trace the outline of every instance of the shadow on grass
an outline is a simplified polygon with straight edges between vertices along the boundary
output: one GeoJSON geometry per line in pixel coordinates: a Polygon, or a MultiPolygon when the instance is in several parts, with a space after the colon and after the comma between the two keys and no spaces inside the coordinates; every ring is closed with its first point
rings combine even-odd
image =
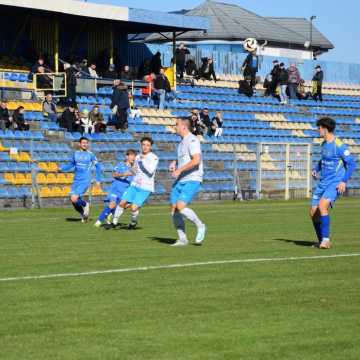
{"type": "Polygon", "coordinates": [[[298,246],[308,247],[312,247],[318,244],[317,242],[308,241],[302,240],[284,239],[280,238],[277,238],[272,240],[279,241],[287,243],[291,243],[298,246]]]}
{"type": "Polygon", "coordinates": [[[176,240],[175,238],[157,237],[151,237],[149,238],[153,241],[157,241],[157,242],[169,245],[173,244],[177,241],[176,240]]]}
{"type": "Polygon", "coordinates": [[[68,222],[81,222],[81,219],[79,218],[66,218],[65,220],[68,222]]]}

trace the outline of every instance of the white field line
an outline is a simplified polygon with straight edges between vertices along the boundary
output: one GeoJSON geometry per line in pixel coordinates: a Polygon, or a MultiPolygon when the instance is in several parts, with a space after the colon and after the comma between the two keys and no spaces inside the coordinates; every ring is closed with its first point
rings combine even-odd
{"type": "Polygon", "coordinates": [[[48,279],[67,278],[73,277],[94,276],[99,275],[121,273],[142,272],[158,270],[198,267],[207,266],[226,265],[233,264],[254,263],[277,262],[305,261],[308,260],[322,260],[340,258],[360,257],[360,253],[347,253],[343,254],[339,254],[316,256],[291,257],[273,258],[256,258],[242,259],[224,260],[175,264],[161,265],[114,269],[90,271],[86,272],[60,273],[38,275],[34,275],[0,278],[0,282],[7,282],[24,281],[48,279]]]}

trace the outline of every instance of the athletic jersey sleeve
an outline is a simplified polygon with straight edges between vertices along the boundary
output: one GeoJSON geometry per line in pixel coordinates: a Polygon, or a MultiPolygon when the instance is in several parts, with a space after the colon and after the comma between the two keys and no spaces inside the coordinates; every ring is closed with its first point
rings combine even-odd
{"type": "Polygon", "coordinates": [[[75,154],[74,152],[71,156],[70,161],[68,163],[64,164],[60,167],[60,171],[65,172],[66,172],[70,171],[74,169],[76,164],[75,158],[75,154]]]}
{"type": "Polygon", "coordinates": [[[317,162],[314,167],[313,170],[317,172],[318,174],[321,170],[321,160],[317,162]]]}
{"type": "Polygon", "coordinates": [[[96,175],[95,176],[97,182],[101,182],[102,178],[102,167],[100,163],[98,162],[97,158],[93,153],[91,156],[91,160],[92,162],[95,166],[96,175]]]}
{"type": "Polygon", "coordinates": [[[348,182],[354,171],[356,167],[356,162],[347,145],[343,144],[338,148],[338,153],[340,156],[344,164],[345,170],[345,174],[342,180],[344,183],[348,182]]]}
{"type": "Polygon", "coordinates": [[[193,137],[195,138],[191,139],[188,146],[189,146],[189,152],[191,156],[193,156],[197,154],[201,154],[201,147],[200,142],[197,138],[193,137]]]}

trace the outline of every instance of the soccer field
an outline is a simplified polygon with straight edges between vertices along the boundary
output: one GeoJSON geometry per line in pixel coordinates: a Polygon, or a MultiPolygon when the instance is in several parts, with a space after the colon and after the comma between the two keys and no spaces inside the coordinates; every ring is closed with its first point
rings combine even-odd
{"type": "MultiPolygon", "coordinates": [[[[125,229],[107,230],[93,228],[93,221],[84,225],[78,222],[73,208],[0,212],[0,358],[8,360],[37,359],[152,359],[156,360],[189,359],[283,359],[360,360],[360,231],[359,218],[360,204],[357,199],[342,199],[332,213],[332,235],[334,248],[326,252],[310,247],[315,238],[308,214],[308,202],[205,203],[192,206],[208,226],[208,234],[203,246],[173,248],[168,245],[176,240],[167,206],[146,206],[139,219],[139,229],[131,231],[125,229]]],[[[194,228],[187,224],[192,239],[195,234],[194,228]]],[[[94,221],[99,209],[91,209],[94,221]]]]}

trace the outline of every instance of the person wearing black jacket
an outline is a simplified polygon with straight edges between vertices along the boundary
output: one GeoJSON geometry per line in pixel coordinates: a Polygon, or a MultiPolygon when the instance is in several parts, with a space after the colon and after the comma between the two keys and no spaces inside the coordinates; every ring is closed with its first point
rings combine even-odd
{"type": "Polygon", "coordinates": [[[185,71],[186,55],[188,55],[191,53],[190,52],[185,46],[182,42],[176,50],[175,57],[176,55],[176,65],[177,75],[181,78],[179,79],[183,79],[184,71],[185,71]]]}
{"type": "Polygon", "coordinates": [[[280,99],[281,99],[280,103],[283,104],[287,104],[288,100],[287,91],[288,81],[289,77],[288,72],[285,68],[285,64],[284,63],[280,63],[279,79],[280,89],[280,99]]]}
{"type": "Polygon", "coordinates": [[[66,103],[68,104],[72,103],[76,101],[76,94],[77,78],[79,74],[78,70],[73,66],[65,62],[64,67],[65,74],[66,80],[66,103]]]}
{"type": "Polygon", "coordinates": [[[10,119],[9,112],[7,106],[7,105],[4,101],[0,101],[0,130],[5,130],[9,128],[10,126],[10,119]]]}
{"type": "Polygon", "coordinates": [[[278,60],[274,60],[273,63],[273,68],[270,74],[271,76],[271,81],[269,85],[269,91],[270,93],[273,97],[277,97],[276,90],[279,83],[280,66],[278,60]]]}
{"type": "Polygon", "coordinates": [[[160,72],[160,70],[162,66],[161,58],[161,54],[159,51],[152,57],[151,64],[151,72],[156,74],[157,76],[160,72]]]}
{"type": "Polygon", "coordinates": [[[25,122],[24,115],[24,108],[23,106],[19,106],[13,113],[13,123],[15,124],[16,128],[16,130],[22,131],[26,131],[29,130],[29,124],[25,122]]]}
{"type": "Polygon", "coordinates": [[[126,130],[128,126],[128,120],[127,118],[128,114],[128,110],[130,106],[129,104],[129,100],[127,88],[124,84],[120,82],[120,83],[115,86],[114,85],[110,108],[116,113],[115,118],[116,119],[115,124],[116,129],[126,130]]]}
{"type": "Polygon", "coordinates": [[[77,120],[75,115],[76,105],[75,103],[70,103],[68,107],[64,110],[59,120],[59,124],[61,128],[65,128],[68,132],[74,132],[78,130],[78,126],[76,123],[77,120]]]}
{"type": "Polygon", "coordinates": [[[104,72],[103,77],[103,78],[107,79],[111,79],[114,80],[118,78],[118,74],[116,70],[116,68],[114,64],[110,64],[108,70],[104,72]]]}
{"type": "Polygon", "coordinates": [[[120,79],[123,81],[130,81],[134,80],[134,75],[132,71],[131,71],[129,66],[127,65],[126,64],[120,74],[120,79]]]}
{"type": "Polygon", "coordinates": [[[238,90],[239,94],[243,94],[249,98],[253,96],[254,92],[253,88],[251,85],[251,78],[252,77],[248,76],[243,80],[240,80],[239,83],[239,88],[238,90]]]}
{"type": "Polygon", "coordinates": [[[207,80],[211,80],[211,76],[216,83],[217,80],[216,75],[214,69],[213,60],[210,58],[202,58],[202,65],[199,71],[199,78],[203,78],[207,80]]]}
{"type": "Polygon", "coordinates": [[[165,74],[164,68],[160,68],[160,74],[156,76],[155,80],[154,81],[154,92],[157,96],[159,102],[158,107],[160,110],[164,109],[165,102],[167,93],[171,92],[171,87],[168,79],[165,74]]]}
{"type": "Polygon", "coordinates": [[[324,76],[324,74],[322,70],[320,65],[317,65],[315,69],[315,73],[312,79],[313,83],[313,98],[316,102],[318,99],[322,102],[323,101],[322,92],[322,87],[324,76]]]}
{"type": "Polygon", "coordinates": [[[250,78],[250,85],[253,89],[254,88],[256,84],[256,75],[258,71],[259,63],[259,59],[255,52],[250,52],[247,56],[242,66],[242,70],[244,78],[250,78]]]}

